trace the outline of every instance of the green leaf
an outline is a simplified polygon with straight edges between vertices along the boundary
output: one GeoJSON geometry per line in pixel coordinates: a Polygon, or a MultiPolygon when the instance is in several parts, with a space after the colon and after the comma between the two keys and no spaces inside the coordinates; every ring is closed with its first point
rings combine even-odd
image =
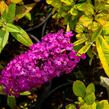
{"type": "MultiPolygon", "coordinates": [[[[59,0],[46,0],[47,3],[52,5],[54,8],[55,9],[59,9],[62,8],[62,2],[59,0]]],[[[56,10],[58,11],[60,10],[56,10]]]]}
{"type": "Polygon", "coordinates": [[[25,16],[27,19],[31,21],[32,20],[31,13],[29,11],[25,16]]]}
{"type": "Polygon", "coordinates": [[[47,4],[52,4],[53,0],[46,0],[47,4]]]}
{"type": "MultiPolygon", "coordinates": [[[[81,44],[77,46],[74,46],[74,50],[77,51],[78,51],[84,46],[81,44]]],[[[80,55],[79,52],[77,55],[81,56],[80,55]]]]}
{"type": "Polygon", "coordinates": [[[83,25],[78,22],[76,25],[75,30],[77,33],[83,33],[84,29],[85,29],[83,25]]]}
{"type": "Polygon", "coordinates": [[[103,29],[102,34],[104,37],[104,38],[107,42],[109,45],[109,22],[108,20],[104,26],[103,24],[103,29]]]}
{"type": "Polygon", "coordinates": [[[91,45],[92,44],[88,43],[86,44],[78,51],[77,55],[79,55],[87,52],[89,49],[91,45]]]}
{"type": "Polygon", "coordinates": [[[74,104],[70,104],[66,106],[65,109],[76,109],[76,106],[74,104]]]}
{"type": "Polygon", "coordinates": [[[109,35],[105,35],[107,36],[104,36],[104,38],[109,45],[109,35]]]}
{"type": "Polygon", "coordinates": [[[102,27],[101,26],[99,27],[98,28],[92,35],[91,40],[93,42],[97,39],[98,35],[99,37],[102,31],[102,27]]]}
{"type": "Polygon", "coordinates": [[[3,15],[2,16],[3,19],[5,19],[7,23],[12,23],[13,22],[15,17],[16,5],[13,3],[12,3],[9,5],[8,12],[4,11],[3,15]]]}
{"type": "Polygon", "coordinates": [[[93,92],[89,94],[86,94],[86,95],[84,99],[86,103],[86,104],[91,105],[94,103],[96,98],[94,93],[93,92]]]}
{"type": "Polygon", "coordinates": [[[89,107],[86,103],[82,105],[81,104],[80,109],[89,109],[89,107]]]}
{"type": "Polygon", "coordinates": [[[14,19],[18,20],[22,18],[28,13],[30,12],[35,5],[35,3],[30,4],[26,5],[17,6],[16,14],[16,18],[14,19]]]}
{"type": "Polygon", "coordinates": [[[85,2],[80,4],[76,4],[76,8],[80,11],[84,12],[86,15],[93,15],[94,13],[94,8],[92,4],[91,4],[89,0],[88,0],[85,2]]]}
{"type": "MultiPolygon", "coordinates": [[[[78,24],[76,28],[81,28],[78,26],[83,25],[85,30],[86,26],[88,29],[88,25],[89,26],[92,24],[93,18],[89,16],[85,15],[82,15],[79,19],[79,20],[78,24]]],[[[82,26],[81,27],[82,29],[82,26]]]]}
{"type": "Polygon", "coordinates": [[[78,14],[78,12],[76,8],[75,7],[74,5],[69,11],[68,13],[69,13],[73,16],[77,16],[78,14]]]}
{"type": "Polygon", "coordinates": [[[92,93],[95,93],[95,87],[93,83],[91,83],[87,86],[86,91],[86,93],[88,94],[92,93]]]}
{"type": "Polygon", "coordinates": [[[9,34],[9,32],[1,30],[0,31],[0,53],[5,46],[8,40],[9,34]]]}
{"type": "Polygon", "coordinates": [[[73,91],[75,95],[80,97],[84,97],[86,92],[86,88],[83,82],[78,80],[76,80],[73,85],[73,91]]]}
{"type": "MultiPolygon", "coordinates": [[[[92,65],[92,61],[94,57],[94,53],[96,52],[93,52],[91,46],[87,52],[87,55],[90,57],[89,62],[90,67],[92,65]]],[[[95,55],[96,55],[96,54],[95,53],[95,55]]]]}
{"type": "Polygon", "coordinates": [[[4,2],[6,1],[0,0],[0,14],[2,15],[4,11],[7,11],[8,7],[6,3],[4,2]]]}
{"type": "Polygon", "coordinates": [[[84,104],[84,99],[82,97],[78,97],[79,104],[84,104]]]}
{"type": "Polygon", "coordinates": [[[11,2],[16,3],[16,4],[22,2],[22,0],[11,0],[11,2]]]}
{"type": "Polygon", "coordinates": [[[19,30],[18,34],[17,32],[11,32],[12,36],[18,41],[26,46],[31,46],[33,44],[27,33],[21,28],[17,26],[17,27],[19,30]]]}
{"type": "Polygon", "coordinates": [[[26,96],[31,94],[31,92],[30,91],[26,91],[19,94],[22,95],[26,95],[26,96]]]}
{"type": "MultiPolygon", "coordinates": [[[[74,16],[73,19],[71,18],[67,21],[69,21],[69,25],[71,30],[74,30],[76,23],[77,25],[78,19],[79,16],[74,16]]],[[[67,14],[66,16],[68,16],[67,14]]]]}
{"type": "Polygon", "coordinates": [[[108,32],[109,28],[109,21],[108,21],[103,25],[103,29],[102,34],[105,35],[109,35],[109,30],[108,32]]]}
{"type": "Polygon", "coordinates": [[[103,27],[98,23],[99,22],[93,21],[93,16],[92,18],[92,23],[87,27],[89,31],[90,29],[92,33],[93,33],[98,30],[99,33],[99,28],[103,27]]]}
{"type": "Polygon", "coordinates": [[[16,107],[16,98],[13,96],[8,96],[7,98],[7,102],[8,106],[12,109],[15,109],[16,107]]]}
{"type": "Polygon", "coordinates": [[[70,5],[72,5],[74,1],[72,0],[59,0],[69,6],[70,5]]]}
{"type": "Polygon", "coordinates": [[[109,109],[109,105],[107,100],[101,100],[101,101],[97,103],[96,109],[109,109]]]}
{"type": "MultiPolygon", "coordinates": [[[[87,39],[84,35],[83,37],[82,37],[78,40],[73,43],[75,47],[76,46],[79,45],[85,42],[87,39]]],[[[81,35],[81,36],[83,35],[79,34],[77,35],[81,35]]]]}
{"type": "Polygon", "coordinates": [[[11,32],[18,32],[19,34],[20,31],[18,27],[10,23],[7,23],[5,29],[6,31],[11,32]]]}
{"type": "Polygon", "coordinates": [[[95,102],[91,105],[87,105],[86,103],[80,106],[80,109],[96,109],[96,103],[95,102]]]}
{"type": "Polygon", "coordinates": [[[96,45],[98,53],[99,59],[100,57],[101,62],[106,74],[107,74],[108,77],[109,75],[109,46],[102,36],[99,36],[96,41],[96,45]]]}

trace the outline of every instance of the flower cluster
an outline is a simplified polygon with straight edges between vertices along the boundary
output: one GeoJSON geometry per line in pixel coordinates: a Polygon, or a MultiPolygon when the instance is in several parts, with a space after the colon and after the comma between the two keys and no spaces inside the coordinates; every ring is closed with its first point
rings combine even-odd
{"type": "Polygon", "coordinates": [[[24,53],[20,55],[15,57],[5,68],[1,73],[0,82],[4,87],[5,92],[9,94],[10,95],[19,95],[20,92],[24,92],[25,91],[33,89],[31,88],[39,87],[46,82],[57,76],[59,76],[63,73],[70,73],[75,67],[80,60],[80,58],[86,58],[82,55],[80,56],[76,56],[76,52],[73,49],[73,45],[71,42],[71,37],[73,36],[72,32],[66,32],[65,34],[63,30],[61,30],[56,33],[50,33],[42,38],[40,42],[37,43],[32,45],[29,50],[24,53]]]}

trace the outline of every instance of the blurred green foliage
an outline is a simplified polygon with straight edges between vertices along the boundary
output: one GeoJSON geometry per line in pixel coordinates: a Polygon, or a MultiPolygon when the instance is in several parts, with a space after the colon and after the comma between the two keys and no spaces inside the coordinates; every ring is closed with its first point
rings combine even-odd
{"type": "Polygon", "coordinates": [[[30,10],[34,7],[35,3],[26,5],[23,4],[22,0],[12,0],[9,4],[8,6],[3,0],[1,1],[0,2],[0,15],[1,13],[0,20],[0,52],[2,51],[5,46],[8,42],[9,37],[10,33],[15,39],[21,43],[26,46],[28,46],[32,45],[32,42],[25,30],[24,31],[21,27],[14,24],[14,21],[18,21],[20,19],[25,16],[27,16],[28,19],[31,20],[30,10]],[[18,5],[17,4],[17,3],[22,3],[18,5]]]}
{"type": "Polygon", "coordinates": [[[63,18],[64,20],[63,26],[64,25],[68,25],[69,23],[70,29],[70,30],[74,30],[76,33],[76,37],[77,41],[74,42],[75,50],[79,51],[78,52],[78,55],[83,53],[87,53],[91,60],[93,59],[94,55],[95,55],[100,58],[102,65],[107,75],[109,76],[109,0],[46,0],[47,3],[53,7],[53,17],[57,19],[63,18]]]}
{"type": "Polygon", "coordinates": [[[74,94],[78,97],[78,101],[77,101],[73,104],[68,104],[66,107],[66,109],[78,109],[75,107],[78,107],[80,109],[109,109],[109,104],[107,100],[105,100],[97,101],[95,95],[95,87],[93,83],[91,83],[86,87],[82,81],[76,80],[73,85],[73,90],[74,94]]]}

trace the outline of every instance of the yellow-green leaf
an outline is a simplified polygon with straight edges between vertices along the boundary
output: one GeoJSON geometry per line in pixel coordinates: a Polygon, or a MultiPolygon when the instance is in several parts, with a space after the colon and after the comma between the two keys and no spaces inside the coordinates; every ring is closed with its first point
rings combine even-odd
{"type": "Polygon", "coordinates": [[[65,109],[76,109],[76,106],[74,104],[70,104],[66,106],[65,109]]]}
{"type": "Polygon", "coordinates": [[[104,14],[102,14],[101,12],[99,15],[98,13],[95,17],[95,20],[100,24],[103,26],[106,24],[108,19],[109,19],[109,15],[107,14],[102,13],[104,14]]]}
{"type": "Polygon", "coordinates": [[[87,27],[92,24],[92,19],[93,21],[92,17],[86,16],[87,15],[82,15],[80,18],[78,23],[84,25],[82,26],[87,27]]]}
{"type": "Polygon", "coordinates": [[[19,94],[22,95],[27,95],[25,96],[30,95],[31,95],[31,92],[30,91],[26,91],[19,94]]]}
{"type": "Polygon", "coordinates": [[[74,16],[78,15],[78,11],[75,7],[74,5],[69,11],[68,13],[69,13],[73,16],[74,16]]]}
{"type": "Polygon", "coordinates": [[[88,105],[85,103],[82,105],[81,105],[80,109],[96,109],[96,104],[95,101],[92,105],[88,105]]]}
{"type": "Polygon", "coordinates": [[[101,26],[98,22],[94,21],[92,21],[92,23],[88,26],[88,30],[91,30],[93,32],[97,31],[100,26],[101,26]]]}
{"type": "Polygon", "coordinates": [[[67,5],[73,5],[71,4],[75,1],[71,0],[59,0],[62,2],[66,4],[67,5]]]}
{"type": "Polygon", "coordinates": [[[93,33],[91,39],[92,42],[94,42],[101,33],[102,31],[102,27],[98,27],[98,29],[94,32],[93,33]]]}
{"type": "Polygon", "coordinates": [[[25,16],[27,19],[31,21],[32,19],[31,13],[29,11],[25,16]]]}
{"type": "Polygon", "coordinates": [[[107,100],[101,100],[101,101],[97,103],[96,109],[109,109],[109,104],[107,100]]]}
{"type": "Polygon", "coordinates": [[[107,23],[103,25],[103,29],[102,34],[105,35],[109,35],[109,21],[107,22],[105,22],[107,23]]]}
{"type": "Polygon", "coordinates": [[[8,106],[12,109],[15,109],[16,107],[16,98],[13,96],[8,96],[7,98],[7,102],[8,106]]]}
{"type": "Polygon", "coordinates": [[[51,4],[53,1],[54,0],[46,0],[47,4],[51,4]]]}
{"type": "Polygon", "coordinates": [[[4,22],[11,23],[14,21],[16,8],[16,4],[12,3],[8,6],[8,10],[3,12],[1,17],[2,17],[3,20],[4,18],[4,22]]]}
{"type": "Polygon", "coordinates": [[[1,14],[6,10],[8,10],[8,7],[6,3],[2,0],[0,0],[0,14],[1,14]]]}
{"type": "Polygon", "coordinates": [[[106,74],[107,74],[108,77],[109,75],[109,46],[102,36],[99,36],[96,41],[96,45],[99,57],[101,61],[101,62],[106,74]]]}
{"type": "Polygon", "coordinates": [[[86,95],[84,98],[84,99],[86,103],[86,104],[91,105],[94,103],[96,98],[94,92],[87,94],[86,95]]]}
{"type": "Polygon", "coordinates": [[[16,26],[10,23],[7,23],[5,29],[6,31],[11,32],[20,32],[19,28],[16,26]]]}
{"type": "MultiPolygon", "coordinates": [[[[85,37],[82,37],[78,40],[73,43],[75,47],[76,46],[79,45],[83,43],[88,39],[84,36],[85,37]]],[[[82,35],[81,34],[81,36],[82,36],[82,35]]]]}
{"type": "Polygon", "coordinates": [[[16,20],[20,19],[25,16],[28,12],[30,12],[35,5],[35,3],[33,3],[31,4],[25,5],[17,6],[16,15],[16,19],[15,17],[16,20]]]}
{"type": "Polygon", "coordinates": [[[87,52],[89,49],[91,45],[92,44],[88,43],[86,44],[79,50],[77,55],[79,55],[87,52]]]}
{"type": "Polygon", "coordinates": [[[19,32],[11,32],[12,36],[21,43],[26,46],[31,46],[33,44],[27,33],[21,28],[17,26],[17,27],[19,30],[19,32]]]}
{"type": "Polygon", "coordinates": [[[75,31],[78,33],[83,33],[84,29],[85,29],[83,25],[78,22],[75,28],[75,31]]]}
{"type": "Polygon", "coordinates": [[[91,4],[89,0],[88,0],[85,2],[80,4],[76,4],[76,6],[78,10],[83,12],[87,15],[91,15],[94,14],[94,8],[92,4],[91,4]]]}
{"type": "Polygon", "coordinates": [[[11,2],[16,3],[16,4],[22,2],[22,0],[11,0],[11,2]]]}
{"type": "Polygon", "coordinates": [[[6,44],[8,40],[9,34],[9,32],[8,31],[0,30],[0,53],[6,44]]]}
{"type": "Polygon", "coordinates": [[[80,80],[76,80],[74,83],[72,88],[75,95],[79,97],[84,97],[86,92],[86,88],[85,84],[81,81],[80,80]]]}
{"type": "Polygon", "coordinates": [[[86,91],[87,94],[95,93],[95,87],[93,83],[91,83],[87,86],[86,91]]]}
{"type": "Polygon", "coordinates": [[[8,8],[8,10],[6,18],[5,18],[8,23],[12,23],[14,21],[16,9],[16,4],[12,3],[11,3],[8,8]]]}
{"type": "MultiPolygon", "coordinates": [[[[61,7],[62,6],[62,2],[59,0],[46,0],[46,3],[52,5],[54,8],[55,12],[56,11],[55,9],[57,9],[61,7]]],[[[58,11],[60,10],[57,10],[57,12],[58,11]]]]}
{"type": "Polygon", "coordinates": [[[109,35],[104,35],[104,38],[109,45],[109,35]]]}

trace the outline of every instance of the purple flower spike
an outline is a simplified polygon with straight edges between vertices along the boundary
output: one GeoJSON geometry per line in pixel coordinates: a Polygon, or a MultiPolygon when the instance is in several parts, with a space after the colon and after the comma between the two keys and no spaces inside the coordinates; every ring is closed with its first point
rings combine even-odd
{"type": "MultiPolygon", "coordinates": [[[[15,57],[5,68],[1,73],[0,80],[0,85],[1,83],[4,87],[4,90],[7,94],[16,96],[25,91],[31,90],[32,88],[39,87],[46,82],[54,78],[55,77],[59,76],[64,73],[66,74],[71,72],[75,67],[80,60],[81,56],[76,56],[76,53],[73,48],[73,45],[70,40],[73,35],[72,32],[66,32],[65,35],[63,30],[61,30],[56,33],[50,33],[43,37],[40,42],[37,43],[32,45],[29,50],[24,53],[20,55],[15,57]]],[[[83,60],[85,57],[83,54],[82,56],[83,60]]]]}

